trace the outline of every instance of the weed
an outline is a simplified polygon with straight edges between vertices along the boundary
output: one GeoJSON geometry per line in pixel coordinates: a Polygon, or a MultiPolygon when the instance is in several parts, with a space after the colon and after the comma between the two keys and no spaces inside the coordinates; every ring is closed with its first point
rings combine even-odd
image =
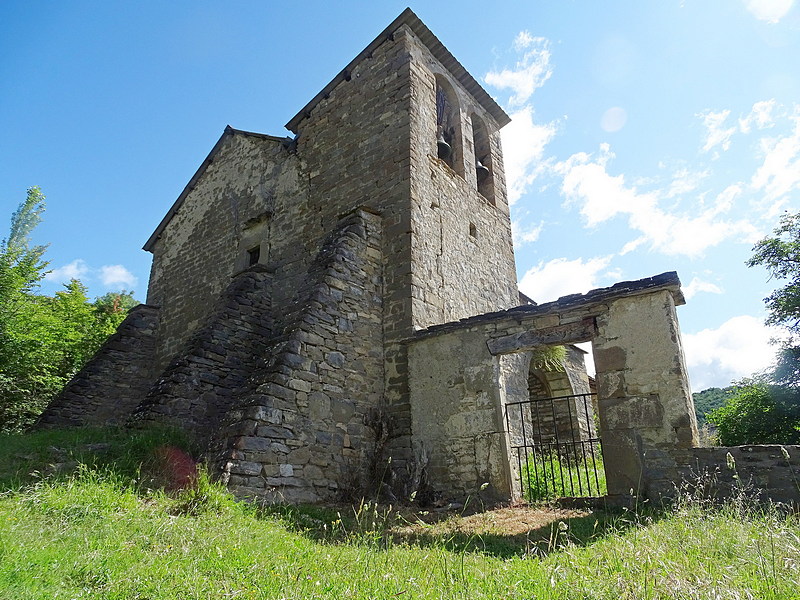
{"type": "Polygon", "coordinates": [[[199,468],[189,484],[178,492],[169,508],[169,514],[198,516],[206,514],[221,514],[241,507],[229,491],[221,484],[211,480],[205,468],[199,468]]]}

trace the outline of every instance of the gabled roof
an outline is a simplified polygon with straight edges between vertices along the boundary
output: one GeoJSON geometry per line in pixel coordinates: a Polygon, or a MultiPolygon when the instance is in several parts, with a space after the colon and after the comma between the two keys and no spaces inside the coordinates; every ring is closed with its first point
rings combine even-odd
{"type": "Polygon", "coordinates": [[[208,167],[214,160],[224,144],[228,137],[235,135],[249,136],[281,143],[288,143],[292,138],[284,138],[257,133],[234,129],[228,124],[223,133],[210,152],[185,187],[179,196],[143,247],[145,251],[152,252],[155,243],[171,219],[176,213],[188,195],[193,189],[208,167]]]}
{"type": "Polygon", "coordinates": [[[299,124],[313,109],[320,100],[327,97],[333,89],[343,81],[347,81],[355,66],[373,53],[375,49],[389,39],[400,26],[407,25],[431,52],[434,56],[492,116],[501,127],[509,123],[511,119],[504,111],[466,70],[410,8],[406,8],[402,13],[305,106],[286,124],[286,128],[296,134],[299,124]]]}

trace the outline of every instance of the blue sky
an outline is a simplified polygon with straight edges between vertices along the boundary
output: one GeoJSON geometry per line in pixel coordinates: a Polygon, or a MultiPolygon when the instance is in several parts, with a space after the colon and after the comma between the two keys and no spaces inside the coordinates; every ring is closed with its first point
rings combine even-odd
{"type": "MultiPolygon", "coordinates": [[[[783,211],[800,209],[800,7],[792,0],[664,0],[652,2],[610,0],[542,2],[419,2],[410,6],[514,119],[502,132],[521,289],[538,301],[673,270],[679,272],[688,301],[679,311],[693,389],[721,385],[765,367],[772,357],[762,300],[774,286],[763,269],[744,266],[754,242],[770,231],[783,211]]],[[[71,276],[78,276],[94,295],[125,288],[144,301],[151,257],[140,248],[228,124],[240,129],[285,136],[284,124],[407,6],[405,2],[135,2],[9,2],[0,6],[0,216],[6,222],[31,185],[41,185],[49,204],[34,241],[50,244],[47,256],[53,271],[41,289],[50,294],[71,276]]]]}

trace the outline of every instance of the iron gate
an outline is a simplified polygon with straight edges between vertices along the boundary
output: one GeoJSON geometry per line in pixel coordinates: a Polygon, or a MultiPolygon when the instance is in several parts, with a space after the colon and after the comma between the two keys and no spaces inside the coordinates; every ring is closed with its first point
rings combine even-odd
{"type": "Polygon", "coordinates": [[[579,394],[514,402],[506,404],[506,424],[511,442],[511,459],[516,462],[522,495],[525,500],[534,501],[564,497],[589,497],[606,495],[606,488],[601,445],[597,430],[593,400],[594,394],[579,394]]]}

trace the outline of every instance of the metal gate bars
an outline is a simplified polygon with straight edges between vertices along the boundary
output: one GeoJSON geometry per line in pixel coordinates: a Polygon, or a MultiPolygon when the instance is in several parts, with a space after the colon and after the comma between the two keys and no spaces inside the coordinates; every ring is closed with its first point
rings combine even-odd
{"type": "Polygon", "coordinates": [[[579,394],[507,403],[506,408],[506,424],[511,443],[511,460],[516,462],[522,497],[529,502],[566,497],[588,497],[606,495],[605,475],[600,440],[595,422],[595,413],[592,394],[579,394]]]}

